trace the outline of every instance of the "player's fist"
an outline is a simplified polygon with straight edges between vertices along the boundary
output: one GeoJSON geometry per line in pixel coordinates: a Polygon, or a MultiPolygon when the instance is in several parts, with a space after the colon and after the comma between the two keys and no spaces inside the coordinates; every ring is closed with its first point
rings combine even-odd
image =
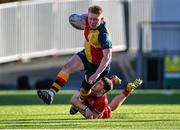
{"type": "Polygon", "coordinates": [[[85,115],[86,119],[93,119],[93,113],[88,107],[85,111],[85,115]]]}

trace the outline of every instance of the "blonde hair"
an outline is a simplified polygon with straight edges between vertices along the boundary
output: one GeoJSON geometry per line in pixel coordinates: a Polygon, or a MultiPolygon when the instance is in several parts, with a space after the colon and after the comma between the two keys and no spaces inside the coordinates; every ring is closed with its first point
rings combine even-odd
{"type": "Polygon", "coordinates": [[[99,15],[103,13],[103,9],[99,6],[97,5],[93,5],[95,6],[90,6],[88,9],[88,14],[90,12],[91,13],[98,14],[99,15]]]}

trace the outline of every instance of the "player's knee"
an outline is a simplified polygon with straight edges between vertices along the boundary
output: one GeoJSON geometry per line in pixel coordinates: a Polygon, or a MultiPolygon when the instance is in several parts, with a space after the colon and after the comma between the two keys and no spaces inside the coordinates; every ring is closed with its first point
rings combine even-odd
{"type": "Polygon", "coordinates": [[[61,71],[63,71],[65,73],[70,74],[71,72],[71,65],[68,63],[66,63],[63,67],[61,71]]]}
{"type": "Polygon", "coordinates": [[[71,104],[74,104],[75,100],[75,97],[73,96],[70,101],[71,104]]]}
{"type": "Polygon", "coordinates": [[[71,104],[76,104],[79,97],[79,92],[75,94],[71,97],[70,103],[71,101],[71,104]]]}

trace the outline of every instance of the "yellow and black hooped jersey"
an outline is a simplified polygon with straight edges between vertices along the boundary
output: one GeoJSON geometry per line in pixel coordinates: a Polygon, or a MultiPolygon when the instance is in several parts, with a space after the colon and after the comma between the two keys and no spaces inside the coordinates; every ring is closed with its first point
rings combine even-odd
{"type": "Polygon", "coordinates": [[[88,18],[86,18],[86,25],[84,33],[86,41],[85,42],[85,51],[86,57],[89,62],[94,64],[98,64],[99,65],[103,57],[103,49],[107,49],[112,48],[112,45],[110,35],[108,30],[107,30],[105,22],[102,22],[98,28],[94,29],[90,29],[89,23],[88,22],[88,18]]]}

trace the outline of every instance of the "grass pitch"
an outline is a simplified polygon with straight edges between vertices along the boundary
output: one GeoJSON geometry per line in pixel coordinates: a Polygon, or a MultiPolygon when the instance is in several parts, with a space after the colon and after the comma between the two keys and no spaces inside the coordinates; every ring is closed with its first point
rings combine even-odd
{"type": "MultiPolygon", "coordinates": [[[[113,113],[113,117],[110,119],[103,119],[87,120],[82,117],[79,113],[73,116],[69,115],[69,109],[70,107],[69,100],[72,95],[75,91],[61,91],[59,95],[55,99],[54,105],[46,105],[41,102],[37,97],[35,91],[4,91],[0,92],[0,129],[180,129],[180,91],[156,91],[137,91],[127,99],[125,103],[115,111],[113,113]]],[[[112,99],[113,96],[118,94],[120,90],[111,92],[108,98],[112,99]]]]}

